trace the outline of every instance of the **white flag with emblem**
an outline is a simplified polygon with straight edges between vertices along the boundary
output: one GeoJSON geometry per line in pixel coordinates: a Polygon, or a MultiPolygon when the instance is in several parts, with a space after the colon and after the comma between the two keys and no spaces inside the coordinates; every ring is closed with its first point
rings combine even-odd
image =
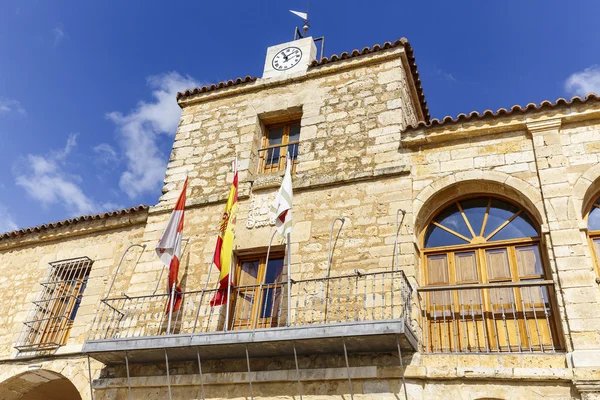
{"type": "Polygon", "coordinates": [[[281,186],[275,199],[271,206],[269,215],[271,219],[275,219],[277,231],[284,236],[292,232],[292,199],[293,197],[292,188],[291,169],[293,161],[288,153],[286,160],[286,171],[281,186]]]}

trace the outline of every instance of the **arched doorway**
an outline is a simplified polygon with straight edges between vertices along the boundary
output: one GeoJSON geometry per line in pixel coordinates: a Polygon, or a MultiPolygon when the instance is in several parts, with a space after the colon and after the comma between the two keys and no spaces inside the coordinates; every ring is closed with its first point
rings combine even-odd
{"type": "Polygon", "coordinates": [[[52,371],[44,370],[38,370],[25,372],[10,378],[0,383],[0,399],[7,400],[82,400],[78,390],[71,381],[62,375],[52,371]]]}
{"type": "Polygon", "coordinates": [[[426,352],[554,352],[562,347],[555,320],[556,306],[551,277],[541,246],[540,227],[523,207],[506,199],[488,196],[478,196],[456,200],[438,210],[421,232],[423,285],[419,291],[424,302],[423,312],[425,319],[424,345],[426,352]]]}

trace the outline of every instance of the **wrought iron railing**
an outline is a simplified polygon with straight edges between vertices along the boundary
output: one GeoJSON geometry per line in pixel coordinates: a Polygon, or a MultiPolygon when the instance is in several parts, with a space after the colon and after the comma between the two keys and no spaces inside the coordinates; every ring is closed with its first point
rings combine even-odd
{"type": "Polygon", "coordinates": [[[469,353],[514,352],[554,352],[560,349],[554,314],[552,281],[529,281],[482,284],[467,284],[448,286],[422,287],[418,289],[420,310],[422,318],[423,346],[425,352],[434,353],[469,353]]]}
{"type": "Polygon", "coordinates": [[[285,144],[277,145],[264,148],[258,150],[258,161],[259,159],[257,174],[266,174],[273,173],[285,170],[286,153],[290,155],[292,162],[292,172],[294,172],[297,161],[299,146],[299,142],[293,142],[285,144]]]}
{"type": "Polygon", "coordinates": [[[225,320],[226,306],[211,307],[210,302],[216,293],[216,289],[184,292],[180,310],[173,313],[169,324],[168,299],[167,294],[140,296],[122,296],[104,299],[93,322],[88,339],[93,340],[155,336],[171,334],[188,334],[236,330],[266,329],[274,327],[299,326],[361,321],[393,320],[401,318],[410,319],[412,289],[403,271],[364,273],[357,273],[343,276],[292,281],[289,305],[287,298],[287,283],[268,284],[234,287],[231,292],[229,321],[225,320]]]}

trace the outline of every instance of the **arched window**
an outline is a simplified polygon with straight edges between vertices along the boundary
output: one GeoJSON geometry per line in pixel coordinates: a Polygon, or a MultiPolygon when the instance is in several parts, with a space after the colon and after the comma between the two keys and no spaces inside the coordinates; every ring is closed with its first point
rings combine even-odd
{"type": "Polygon", "coordinates": [[[587,216],[588,234],[590,245],[593,249],[593,253],[595,264],[596,269],[596,273],[600,276],[600,212],[600,198],[598,198],[591,206],[587,216]]]}
{"type": "Polygon", "coordinates": [[[427,352],[482,352],[555,351],[558,347],[558,336],[553,314],[553,298],[551,282],[545,268],[545,262],[541,252],[539,228],[523,208],[501,199],[489,197],[479,197],[454,202],[437,214],[423,231],[423,286],[420,290],[425,320],[424,345],[427,352]]]}

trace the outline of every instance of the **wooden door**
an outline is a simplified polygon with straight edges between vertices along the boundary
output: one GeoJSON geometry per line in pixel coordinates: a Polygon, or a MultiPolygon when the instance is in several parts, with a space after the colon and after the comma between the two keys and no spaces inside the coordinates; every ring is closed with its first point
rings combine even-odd
{"type": "Polygon", "coordinates": [[[234,330],[242,330],[278,326],[278,318],[280,310],[283,291],[282,280],[284,260],[279,254],[269,259],[267,268],[265,257],[240,260],[236,271],[236,279],[238,283],[233,291],[232,301],[233,305],[232,320],[230,324],[234,330]]]}

